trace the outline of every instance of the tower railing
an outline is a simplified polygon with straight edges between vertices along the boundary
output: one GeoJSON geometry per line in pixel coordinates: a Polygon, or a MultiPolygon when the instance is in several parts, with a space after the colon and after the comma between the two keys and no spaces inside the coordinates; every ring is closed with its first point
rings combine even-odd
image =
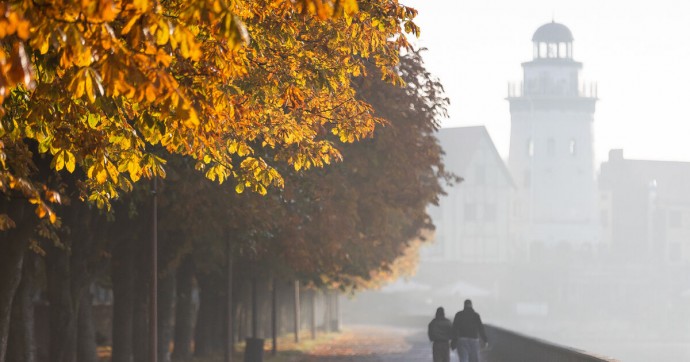
{"type": "Polygon", "coordinates": [[[490,325],[486,325],[486,330],[491,346],[484,361],[489,362],[520,362],[524,361],[535,362],[619,362],[618,360],[606,357],[599,356],[573,348],[560,345],[532,337],[527,336],[498,327],[490,325]]]}
{"type": "Polygon", "coordinates": [[[554,82],[532,83],[527,86],[522,82],[509,82],[507,90],[507,98],[515,98],[531,96],[556,97],[569,97],[598,98],[598,85],[594,82],[583,82],[578,85],[578,87],[569,87],[565,85],[554,82]]]}

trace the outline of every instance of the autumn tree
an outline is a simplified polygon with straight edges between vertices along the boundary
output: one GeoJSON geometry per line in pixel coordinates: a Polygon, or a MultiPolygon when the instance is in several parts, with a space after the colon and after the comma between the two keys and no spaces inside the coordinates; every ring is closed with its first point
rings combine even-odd
{"type": "MultiPolygon", "coordinates": [[[[14,0],[0,3],[0,102],[3,108],[0,123],[0,187],[4,200],[27,200],[38,216],[57,221],[51,202],[60,201],[56,193],[35,170],[34,159],[37,154],[46,155],[53,171],[71,173],[80,170],[80,198],[104,206],[143,177],[164,176],[165,158],[153,151],[158,148],[195,159],[195,167],[209,178],[221,182],[232,179],[238,192],[248,189],[264,194],[270,186],[282,186],[284,181],[276,166],[286,163],[297,169],[325,165],[341,158],[331,134],[340,141],[351,142],[371,135],[378,120],[368,104],[357,98],[351,80],[364,72],[363,59],[372,59],[387,80],[396,81],[394,70],[400,49],[407,46],[405,31],[417,32],[412,20],[416,12],[392,0],[378,1],[250,0],[150,1],[143,0],[53,1],[14,0]],[[260,157],[262,147],[274,150],[270,159],[260,157]]],[[[17,225],[10,212],[0,213],[0,228],[6,230],[17,225]]],[[[25,241],[9,235],[0,244],[3,253],[18,246],[11,243],[25,241]]],[[[0,294],[0,306],[9,305],[14,287],[0,294]]],[[[5,334],[0,332],[0,361],[4,352],[5,334]]],[[[22,255],[18,255],[6,265],[17,265],[22,255]]],[[[15,272],[1,276],[17,280],[15,272]]],[[[5,309],[0,308],[0,321],[4,321],[5,309]]]]}
{"type": "Polygon", "coordinates": [[[280,169],[287,181],[284,190],[273,192],[258,205],[273,214],[273,221],[264,232],[266,237],[254,237],[252,246],[258,260],[267,268],[278,268],[280,276],[291,275],[318,286],[348,289],[374,286],[372,280],[390,278],[414,266],[411,248],[424,238],[423,231],[433,229],[426,211],[428,205],[437,202],[444,182],[454,182],[456,178],[445,171],[441,158],[441,150],[435,135],[440,119],[445,116],[448,102],[441,85],[424,67],[421,55],[417,52],[409,52],[394,71],[405,81],[405,86],[397,87],[382,80],[374,67],[368,69],[368,76],[357,81],[356,89],[360,98],[373,106],[377,116],[385,120],[387,126],[376,130],[375,137],[342,148],[343,162],[327,168],[307,172],[291,169],[280,169]],[[399,262],[402,256],[409,262],[399,262]]]}

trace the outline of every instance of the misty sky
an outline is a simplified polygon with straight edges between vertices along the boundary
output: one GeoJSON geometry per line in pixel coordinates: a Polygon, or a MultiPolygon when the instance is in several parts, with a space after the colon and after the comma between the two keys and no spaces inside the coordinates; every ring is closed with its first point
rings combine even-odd
{"type": "Polygon", "coordinates": [[[440,78],[451,101],[450,118],[443,123],[443,127],[486,125],[501,155],[507,157],[510,129],[510,115],[506,98],[508,82],[522,80],[521,62],[532,60],[532,35],[539,26],[553,19],[571,28],[574,38],[574,58],[584,63],[582,80],[598,83],[599,99],[595,116],[595,150],[598,163],[607,159],[610,148],[624,148],[626,158],[690,161],[690,0],[627,1],[615,0],[403,0],[404,4],[417,8],[420,13],[416,23],[422,28],[419,45],[430,49],[424,56],[428,69],[440,78]]]}

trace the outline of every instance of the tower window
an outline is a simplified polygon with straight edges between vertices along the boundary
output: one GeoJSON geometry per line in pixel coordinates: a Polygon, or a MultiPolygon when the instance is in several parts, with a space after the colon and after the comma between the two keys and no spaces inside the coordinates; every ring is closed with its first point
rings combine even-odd
{"type": "Polygon", "coordinates": [[[484,205],[484,213],[483,217],[484,221],[491,222],[495,221],[497,217],[497,209],[496,204],[492,203],[490,203],[484,205]]]}
{"type": "Polygon", "coordinates": [[[547,56],[549,58],[556,58],[558,55],[558,44],[556,43],[548,43],[547,48],[548,53],[547,56]]]}
{"type": "Polygon", "coordinates": [[[573,139],[571,139],[569,145],[569,151],[570,155],[576,155],[577,151],[576,145],[576,141],[573,139]]]}
{"type": "Polygon", "coordinates": [[[532,157],[534,154],[534,144],[532,140],[530,139],[528,139],[527,146],[527,153],[529,157],[532,157]]]}
{"type": "Polygon", "coordinates": [[[549,156],[553,156],[555,153],[555,141],[553,138],[549,138],[547,141],[547,152],[549,156]]]}
{"type": "Polygon", "coordinates": [[[464,205],[464,220],[467,221],[475,221],[477,218],[476,205],[472,203],[469,203],[464,205]]]}

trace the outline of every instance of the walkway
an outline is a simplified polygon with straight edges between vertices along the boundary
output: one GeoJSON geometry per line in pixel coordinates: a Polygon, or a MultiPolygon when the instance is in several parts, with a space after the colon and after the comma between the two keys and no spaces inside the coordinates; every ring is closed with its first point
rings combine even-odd
{"type": "MultiPolygon", "coordinates": [[[[342,334],[326,344],[320,346],[310,352],[308,357],[299,362],[315,362],[319,361],[332,362],[431,362],[431,345],[426,336],[425,331],[382,327],[360,326],[353,326],[346,329],[342,334]]],[[[450,361],[457,361],[457,356],[453,353],[450,361]]]]}

